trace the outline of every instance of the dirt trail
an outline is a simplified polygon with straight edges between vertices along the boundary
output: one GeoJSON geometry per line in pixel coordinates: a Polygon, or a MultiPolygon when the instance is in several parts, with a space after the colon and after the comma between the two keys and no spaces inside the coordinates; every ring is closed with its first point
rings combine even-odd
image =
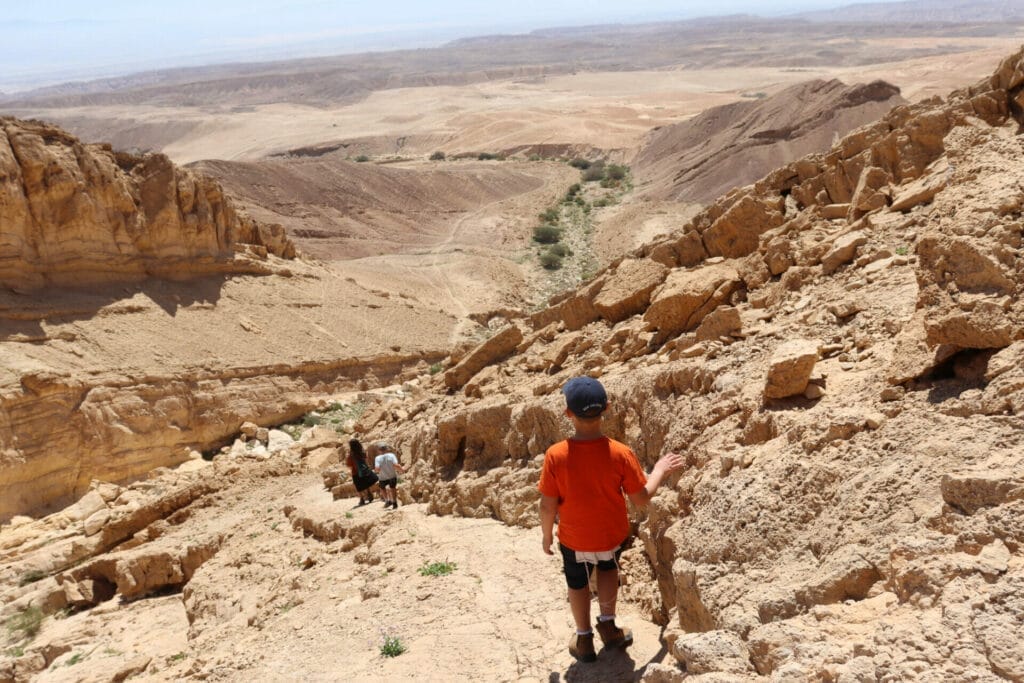
{"type": "Polygon", "coordinates": [[[559,559],[542,553],[539,530],[508,527],[497,521],[428,515],[425,505],[411,504],[389,512],[378,502],[359,508],[355,498],[333,501],[316,473],[238,484],[167,532],[182,543],[214,533],[226,537],[218,553],[198,570],[184,592],[128,602],[117,599],[61,620],[47,619],[36,641],[67,649],[36,680],[49,682],[90,680],[122,669],[132,662],[151,658],[150,680],[281,681],[609,681],[638,680],[646,664],[664,659],[659,629],[619,596],[619,622],[634,629],[635,645],[626,652],[600,652],[597,664],[576,664],[566,651],[572,628],[559,559]],[[327,543],[292,527],[289,518],[301,527],[323,530],[340,521],[343,537],[327,543]],[[384,635],[396,636],[407,650],[390,659],[379,654],[384,635]],[[453,562],[456,569],[446,576],[423,576],[418,569],[434,562],[453,562]],[[363,533],[367,539],[347,549],[363,533]]]}

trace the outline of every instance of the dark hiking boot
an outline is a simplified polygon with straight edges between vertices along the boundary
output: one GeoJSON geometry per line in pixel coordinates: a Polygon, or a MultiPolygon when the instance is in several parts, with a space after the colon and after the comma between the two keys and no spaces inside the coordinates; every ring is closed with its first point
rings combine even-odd
{"type": "Polygon", "coordinates": [[[633,636],[630,629],[624,629],[617,627],[614,620],[608,620],[596,623],[596,628],[606,649],[623,649],[629,647],[633,642],[633,636]]]}
{"type": "Polygon", "coordinates": [[[594,637],[593,633],[582,635],[574,633],[570,641],[569,648],[569,653],[580,662],[591,663],[596,661],[597,657],[594,647],[594,637]]]}

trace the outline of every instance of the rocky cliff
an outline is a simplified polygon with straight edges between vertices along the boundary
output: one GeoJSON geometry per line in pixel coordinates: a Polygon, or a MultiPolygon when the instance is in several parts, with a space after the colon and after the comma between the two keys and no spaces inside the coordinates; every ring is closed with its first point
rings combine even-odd
{"type": "MultiPolygon", "coordinates": [[[[688,465],[636,519],[646,570],[633,569],[627,592],[648,603],[652,617],[666,625],[670,651],[694,680],[738,680],[768,675],[780,680],[907,680],[928,675],[946,680],[1024,680],[1024,650],[1014,633],[1024,617],[1024,482],[1024,304],[1023,165],[1024,57],[1024,51],[1008,58],[991,78],[949,97],[896,108],[876,123],[857,129],[826,152],[805,157],[717,200],[674,236],[637,251],[455,364],[444,375],[447,398],[424,400],[412,421],[382,422],[373,431],[390,435],[412,461],[412,495],[439,513],[498,518],[517,525],[534,526],[540,452],[566,433],[558,387],[579,372],[601,377],[613,396],[608,431],[631,444],[646,467],[669,448],[685,454],[688,465]]],[[[679,667],[649,667],[646,680],[683,680],[679,667]]]]}
{"type": "Polygon", "coordinates": [[[60,130],[39,122],[0,119],[0,372],[0,522],[25,513],[37,514],[69,503],[84,493],[94,478],[123,483],[230,442],[244,420],[276,425],[311,410],[325,392],[389,382],[445,355],[439,348],[451,334],[452,318],[424,302],[368,290],[316,264],[296,259],[293,245],[280,227],[259,223],[238,212],[217,183],[192,171],[176,168],[162,155],[132,156],[101,145],[85,145],[60,130]],[[338,313],[351,307],[372,311],[376,322],[338,313]]]}
{"type": "Polygon", "coordinates": [[[0,286],[25,291],[50,285],[65,286],[141,280],[149,277],[184,278],[223,273],[266,273],[271,269],[263,262],[267,252],[285,258],[294,257],[294,249],[280,226],[262,225],[237,212],[216,183],[173,165],[163,154],[138,156],[117,152],[104,145],[86,145],[59,129],[39,122],[1,118],[0,123],[0,286]]]}

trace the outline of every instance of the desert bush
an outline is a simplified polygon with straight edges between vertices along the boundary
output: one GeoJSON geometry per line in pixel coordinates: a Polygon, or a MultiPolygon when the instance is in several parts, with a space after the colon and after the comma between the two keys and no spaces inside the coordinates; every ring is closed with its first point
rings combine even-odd
{"type": "Polygon", "coordinates": [[[487,152],[480,152],[477,156],[477,160],[496,160],[501,158],[499,155],[487,152]]]}
{"type": "Polygon", "coordinates": [[[569,165],[573,167],[581,170],[585,170],[589,168],[591,164],[588,160],[580,158],[575,158],[569,161],[569,165]]]}
{"type": "Polygon", "coordinates": [[[605,175],[605,170],[603,166],[595,164],[582,173],[582,180],[585,182],[596,182],[604,179],[605,175]]]}
{"type": "Polygon", "coordinates": [[[7,631],[12,637],[29,639],[35,636],[40,630],[44,615],[39,607],[32,606],[26,608],[14,615],[8,618],[5,624],[7,631]]]}
{"type": "Polygon", "coordinates": [[[430,155],[429,160],[436,161],[445,160],[446,156],[443,151],[435,151],[430,155]]]}
{"type": "Polygon", "coordinates": [[[442,576],[452,573],[457,567],[456,563],[446,561],[442,562],[425,563],[418,569],[421,576],[442,576]]]}
{"type": "Polygon", "coordinates": [[[534,227],[533,234],[533,240],[541,244],[555,244],[561,240],[561,230],[555,226],[545,225],[534,227]]]}
{"type": "Polygon", "coordinates": [[[561,257],[572,255],[572,250],[566,245],[562,243],[558,243],[549,247],[548,251],[561,257]]]}
{"type": "Polygon", "coordinates": [[[548,270],[557,270],[561,268],[563,263],[563,257],[549,250],[542,253],[539,258],[540,265],[548,270]]]}
{"type": "Polygon", "coordinates": [[[367,162],[369,161],[369,157],[367,155],[363,154],[355,157],[355,161],[360,163],[367,162]]]}
{"type": "Polygon", "coordinates": [[[609,180],[620,181],[626,177],[628,170],[626,167],[614,164],[608,166],[605,171],[605,175],[609,180]]]}
{"type": "Polygon", "coordinates": [[[576,183],[568,188],[566,195],[566,199],[572,199],[578,195],[582,189],[580,183],[576,183]]]}
{"type": "Polygon", "coordinates": [[[546,223],[557,223],[560,218],[560,214],[557,208],[552,207],[547,209],[538,216],[546,223]]]}

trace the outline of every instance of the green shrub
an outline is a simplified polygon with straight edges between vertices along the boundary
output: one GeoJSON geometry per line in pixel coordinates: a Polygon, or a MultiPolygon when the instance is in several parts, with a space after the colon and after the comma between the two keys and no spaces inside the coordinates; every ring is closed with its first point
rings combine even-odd
{"type": "Polygon", "coordinates": [[[595,164],[583,172],[581,177],[584,182],[595,182],[604,179],[605,175],[605,170],[603,166],[595,164]]]}
{"type": "Polygon", "coordinates": [[[549,252],[558,255],[556,256],[564,257],[572,255],[572,250],[566,245],[562,243],[558,243],[551,246],[548,250],[549,252]]]}
{"type": "Polygon", "coordinates": [[[586,170],[590,168],[591,164],[588,160],[580,158],[573,158],[569,163],[569,165],[575,168],[582,170],[586,170]]]}
{"type": "Polygon", "coordinates": [[[578,196],[582,188],[579,183],[575,183],[567,189],[566,198],[571,199],[578,196]]]}
{"type": "Polygon", "coordinates": [[[8,618],[5,624],[8,633],[19,638],[32,638],[39,632],[44,615],[39,607],[32,606],[26,608],[14,615],[8,618]]]}
{"type": "Polygon", "coordinates": [[[499,156],[495,154],[487,152],[480,152],[477,157],[478,160],[494,160],[499,159],[499,156]]]}
{"type": "Polygon", "coordinates": [[[544,225],[533,228],[533,240],[541,244],[555,244],[561,240],[561,230],[555,226],[544,225]]]}
{"type": "Polygon", "coordinates": [[[452,573],[457,567],[456,563],[445,561],[443,562],[424,563],[419,569],[420,576],[443,576],[452,573]]]}
{"type": "Polygon", "coordinates": [[[620,181],[626,177],[628,170],[626,167],[619,165],[613,165],[606,167],[605,175],[609,180],[620,181]]]}
{"type": "Polygon", "coordinates": [[[399,636],[387,635],[386,634],[380,647],[380,654],[385,657],[397,657],[406,651],[406,647],[401,642],[399,636]]]}
{"type": "Polygon", "coordinates": [[[303,421],[303,426],[310,427],[322,424],[324,420],[323,416],[316,413],[311,413],[304,416],[303,421]]]}
{"type": "Polygon", "coordinates": [[[441,362],[436,362],[429,366],[429,371],[431,375],[435,375],[442,371],[443,367],[441,362]]]}
{"type": "Polygon", "coordinates": [[[369,161],[369,157],[364,154],[362,154],[355,157],[355,161],[360,163],[367,162],[369,161]]]}
{"type": "Polygon", "coordinates": [[[563,257],[551,251],[544,251],[539,258],[540,263],[546,270],[557,270],[562,267],[563,257]]]}
{"type": "Polygon", "coordinates": [[[560,216],[558,209],[553,207],[547,209],[538,216],[546,223],[558,223],[560,216]]]}
{"type": "Polygon", "coordinates": [[[438,161],[445,160],[446,156],[444,152],[440,151],[435,151],[430,155],[429,159],[433,161],[438,161]]]}
{"type": "Polygon", "coordinates": [[[542,156],[538,154],[532,154],[528,156],[528,161],[534,162],[543,160],[542,156]]]}

